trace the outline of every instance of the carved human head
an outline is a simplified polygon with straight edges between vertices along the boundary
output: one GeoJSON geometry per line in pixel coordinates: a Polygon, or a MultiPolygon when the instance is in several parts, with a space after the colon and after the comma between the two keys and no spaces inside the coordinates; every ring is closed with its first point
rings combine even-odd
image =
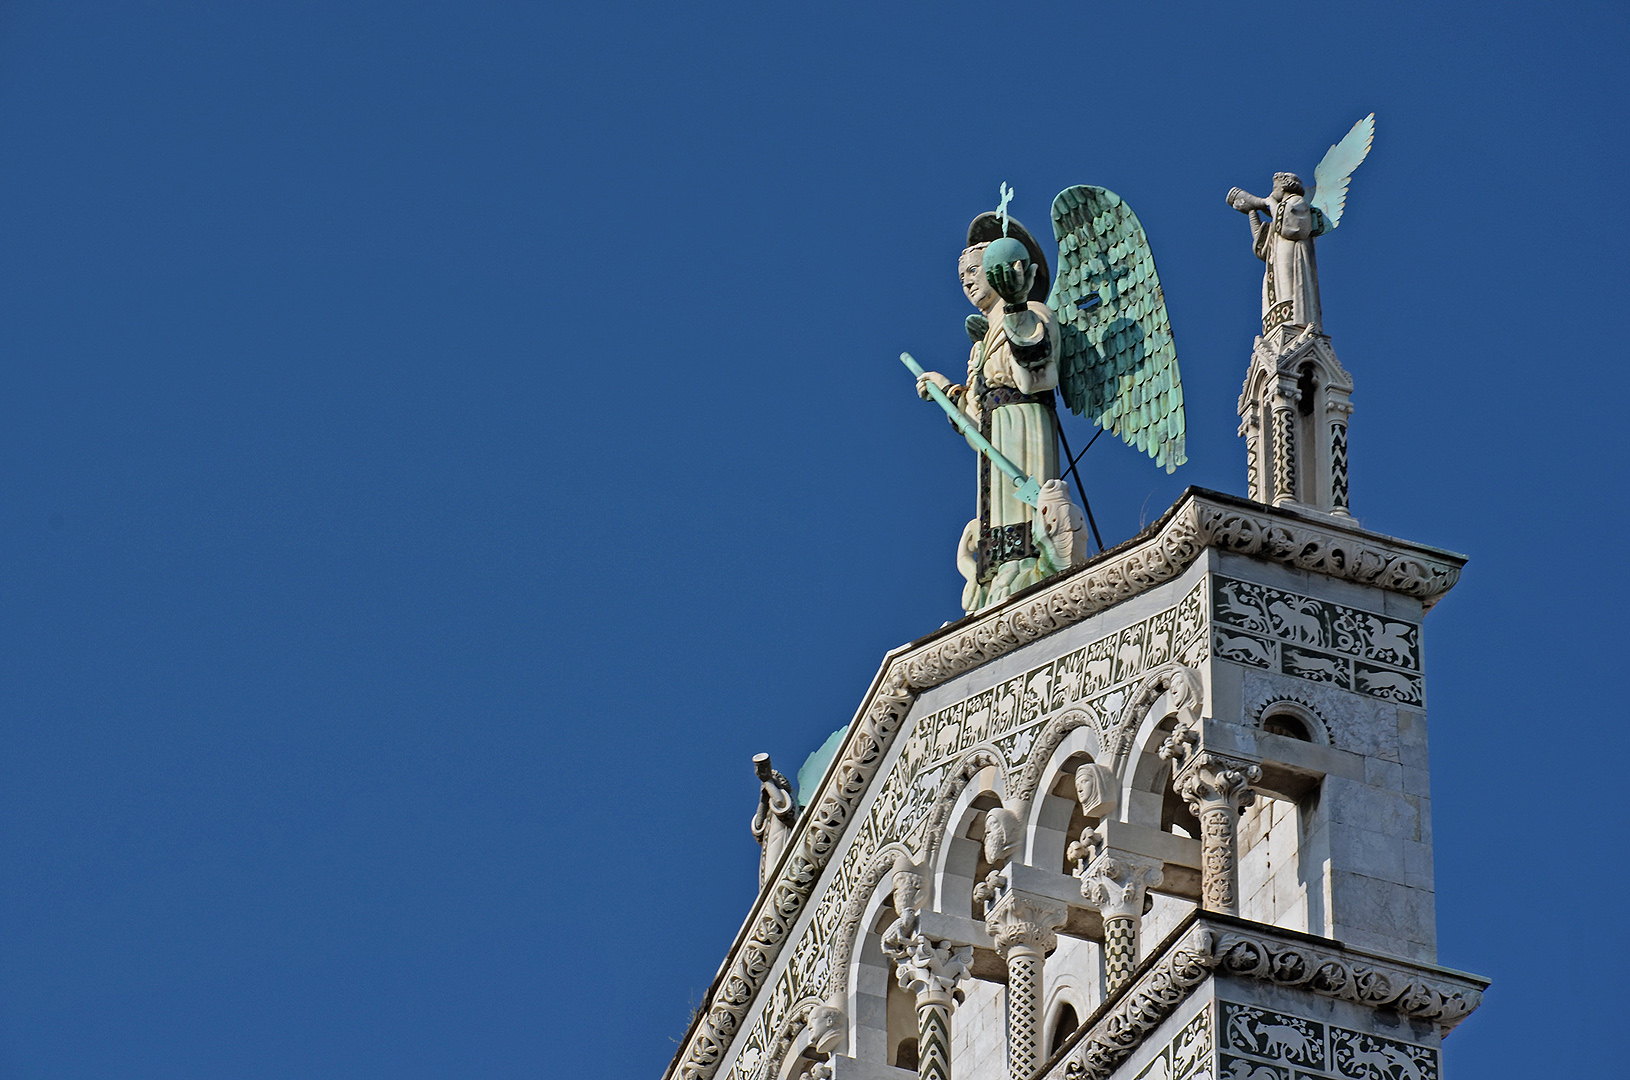
{"type": "Polygon", "coordinates": [[[988,862],[998,867],[1007,863],[1017,849],[1021,836],[1021,827],[1017,815],[1004,807],[995,807],[986,812],[985,821],[984,850],[988,862]]]}
{"type": "Polygon", "coordinates": [[[811,1032],[810,1044],[817,1052],[828,1053],[834,1051],[843,1040],[845,1033],[845,1014],[837,1004],[827,1002],[816,1006],[810,1011],[809,1024],[811,1032]]]}
{"type": "Polygon", "coordinates": [[[1290,195],[1305,195],[1305,187],[1300,177],[1295,174],[1287,172],[1279,172],[1274,175],[1274,185],[1276,190],[1290,195]]]}
{"type": "Polygon", "coordinates": [[[892,883],[892,892],[896,911],[903,917],[907,912],[919,909],[922,901],[923,877],[917,866],[904,854],[897,856],[893,866],[892,883]]]}
{"type": "Polygon", "coordinates": [[[988,282],[983,269],[983,256],[987,244],[979,243],[964,249],[959,260],[958,273],[964,293],[980,312],[990,312],[1001,299],[988,282]]]}
{"type": "Polygon", "coordinates": [[[1074,776],[1078,800],[1085,816],[1089,818],[1101,818],[1113,814],[1118,806],[1118,783],[1114,773],[1105,766],[1089,762],[1080,766],[1074,776]]]}

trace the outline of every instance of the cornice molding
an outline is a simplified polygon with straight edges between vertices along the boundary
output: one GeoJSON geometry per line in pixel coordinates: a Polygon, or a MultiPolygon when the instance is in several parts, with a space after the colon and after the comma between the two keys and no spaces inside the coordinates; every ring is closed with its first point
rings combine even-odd
{"type": "Polygon", "coordinates": [[[1037,1075],[1045,1080],[1105,1080],[1209,977],[1224,974],[1290,987],[1434,1023],[1445,1034],[1478,1007],[1488,980],[1458,972],[1375,956],[1329,941],[1210,913],[1196,912],[1145,962],[1124,991],[1110,999],[1037,1075]]]}
{"type": "Polygon", "coordinates": [[[712,1080],[853,814],[913,703],[919,694],[1180,576],[1208,546],[1413,596],[1429,607],[1455,584],[1465,560],[1460,556],[1218,493],[1191,487],[1160,519],[1137,536],[1064,573],[889,653],[875,678],[845,739],[733,944],[665,1077],[683,1080],[712,1080]]]}

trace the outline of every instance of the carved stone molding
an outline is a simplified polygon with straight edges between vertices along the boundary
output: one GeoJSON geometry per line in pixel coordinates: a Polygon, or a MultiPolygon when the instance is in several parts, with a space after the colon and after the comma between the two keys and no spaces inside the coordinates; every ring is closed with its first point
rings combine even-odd
{"type": "Polygon", "coordinates": [[[824,991],[829,996],[837,995],[844,989],[850,962],[860,929],[860,922],[874,890],[883,879],[891,874],[898,858],[907,854],[894,844],[878,851],[867,864],[858,880],[857,887],[844,908],[838,930],[834,937],[833,954],[824,991]]]}
{"type": "Polygon", "coordinates": [[[1359,530],[1313,523],[1298,515],[1191,487],[1173,508],[1142,534],[1073,569],[892,653],[871,686],[847,738],[758,897],[668,1074],[690,1080],[709,1080],[717,1070],[884,757],[918,694],[1180,576],[1208,546],[1413,596],[1428,606],[1456,584],[1462,558],[1359,530]]]}
{"type": "Polygon", "coordinates": [[[1402,544],[1354,529],[1351,533],[1336,526],[1324,527],[1293,516],[1290,512],[1249,511],[1206,503],[1196,503],[1199,534],[1208,545],[1415,597],[1428,609],[1457,583],[1464,560],[1447,552],[1438,552],[1402,544]]]}
{"type": "Polygon", "coordinates": [[[1196,913],[1189,926],[1176,932],[1157,960],[1119,996],[1111,998],[1081,1033],[1071,1040],[1044,1075],[1049,1080],[1105,1080],[1208,976],[1226,974],[1299,989],[1435,1023],[1445,1034],[1479,1006],[1486,980],[1438,969],[1389,962],[1335,946],[1316,945],[1276,933],[1274,928],[1196,913]]]}

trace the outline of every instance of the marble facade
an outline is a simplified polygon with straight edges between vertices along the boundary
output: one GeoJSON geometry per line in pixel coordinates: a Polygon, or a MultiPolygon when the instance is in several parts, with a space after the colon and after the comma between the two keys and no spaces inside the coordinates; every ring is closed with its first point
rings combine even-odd
{"type": "Polygon", "coordinates": [[[1348,516],[1191,490],[1144,534],[1036,587],[891,653],[774,866],[668,1075],[689,1080],[821,1077],[1060,1077],[1399,1080],[1437,1075],[1441,1036],[1477,1004],[1483,981],[1437,967],[1422,640],[1423,615],[1458,579],[1460,556],[1364,531],[1348,516]],[[829,1022],[830,1037],[811,1035],[815,1016],[829,1022]]]}

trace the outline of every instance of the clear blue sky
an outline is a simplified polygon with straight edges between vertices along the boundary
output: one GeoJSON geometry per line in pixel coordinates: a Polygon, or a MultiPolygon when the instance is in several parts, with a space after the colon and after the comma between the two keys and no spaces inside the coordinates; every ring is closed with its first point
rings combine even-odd
{"type": "Polygon", "coordinates": [[[1055,5],[366,3],[0,3],[0,1078],[656,1077],[754,894],[752,753],[766,749],[788,771],[852,712],[884,652],[959,614],[952,547],[971,506],[968,454],[912,391],[898,351],[953,370],[966,350],[955,264],[962,228],[1010,182],[1017,217],[1043,229],[1050,196],[1069,183],[1105,184],[1131,201],[1149,231],[1166,290],[1187,392],[1190,463],[1171,478],[1109,438],[1088,455],[1089,493],[1107,539],[1125,539],[1191,484],[1243,492],[1235,403],[1256,319],[1260,271],[1227,188],[1264,189],[1276,168],[1309,172],[1326,146],[1373,109],[1379,130],[1338,232],[1319,244],[1327,328],[1357,384],[1351,439],[1353,506],[1368,527],[1469,553],[1469,571],[1426,624],[1442,962],[1496,979],[1485,1006],[1448,1043],[1453,1075],[1487,1078],[1613,1074],[1626,1004],[1623,631],[1627,25],[1624,5],[1055,5]]]}

